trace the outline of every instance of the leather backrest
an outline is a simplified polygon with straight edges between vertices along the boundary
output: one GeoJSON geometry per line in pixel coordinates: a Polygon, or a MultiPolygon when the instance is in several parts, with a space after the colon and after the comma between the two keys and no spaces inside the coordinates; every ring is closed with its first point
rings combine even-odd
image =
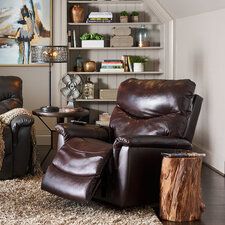
{"type": "Polygon", "coordinates": [[[187,127],[184,134],[184,138],[190,141],[191,142],[193,138],[195,130],[197,123],[201,108],[203,100],[204,99],[200,96],[195,94],[193,98],[192,107],[192,111],[190,116],[188,120],[187,127]]]}
{"type": "Polygon", "coordinates": [[[147,118],[165,115],[171,113],[175,113],[180,112],[184,113],[189,110],[190,105],[193,95],[195,89],[195,85],[192,81],[188,80],[144,80],[130,79],[121,83],[118,92],[117,102],[120,108],[131,115],[142,118],[147,118]]]}
{"type": "Polygon", "coordinates": [[[118,91],[117,104],[111,116],[110,127],[114,129],[116,137],[121,136],[150,135],[170,136],[177,137],[183,137],[192,108],[192,100],[194,95],[195,83],[188,79],[180,80],[140,80],[131,78],[121,83],[118,91]]]}
{"type": "Polygon", "coordinates": [[[1,114],[8,111],[8,110],[19,107],[22,107],[23,103],[22,94],[22,81],[19,77],[11,76],[1,76],[0,79],[0,114],[1,114]]]}

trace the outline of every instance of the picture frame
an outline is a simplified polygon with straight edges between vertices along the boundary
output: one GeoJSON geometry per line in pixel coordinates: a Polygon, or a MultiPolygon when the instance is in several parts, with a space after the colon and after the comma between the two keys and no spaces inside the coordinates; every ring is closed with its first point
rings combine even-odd
{"type": "Polygon", "coordinates": [[[46,66],[45,64],[40,65],[31,62],[31,45],[52,45],[53,35],[52,33],[53,29],[53,0],[0,0],[0,66],[46,66]]]}

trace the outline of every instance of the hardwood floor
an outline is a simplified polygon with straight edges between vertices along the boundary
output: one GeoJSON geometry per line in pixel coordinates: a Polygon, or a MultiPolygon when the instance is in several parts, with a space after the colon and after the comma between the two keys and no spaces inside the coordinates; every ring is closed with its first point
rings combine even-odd
{"type": "MultiPolygon", "coordinates": [[[[202,192],[203,200],[206,206],[205,212],[202,215],[201,221],[176,223],[167,221],[162,221],[163,225],[177,225],[175,224],[184,225],[225,225],[225,177],[222,176],[218,174],[209,168],[207,166],[203,165],[202,172],[202,192]]],[[[42,161],[44,157],[48,150],[48,146],[38,146],[38,160],[42,161]]],[[[54,156],[55,152],[53,151],[52,151],[46,161],[43,165],[42,167],[44,171],[45,171],[48,165],[51,161],[54,156]]],[[[156,211],[157,213],[157,208],[156,211]]]]}

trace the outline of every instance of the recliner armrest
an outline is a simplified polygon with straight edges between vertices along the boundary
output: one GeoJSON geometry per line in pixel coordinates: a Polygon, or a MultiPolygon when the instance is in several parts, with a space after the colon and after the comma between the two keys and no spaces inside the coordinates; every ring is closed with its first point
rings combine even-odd
{"type": "Polygon", "coordinates": [[[62,123],[64,124],[59,124],[55,127],[58,132],[64,137],[65,141],[69,140],[70,138],[75,137],[92,138],[101,140],[109,142],[111,142],[111,132],[109,127],[105,127],[97,125],[93,125],[89,124],[85,125],[80,125],[68,123],[62,123]]]}
{"type": "Polygon", "coordinates": [[[115,139],[113,146],[113,152],[115,168],[118,168],[118,164],[119,156],[121,150],[123,146],[126,146],[130,148],[128,149],[137,148],[142,148],[140,147],[152,149],[150,148],[156,149],[158,148],[160,152],[163,149],[168,149],[172,149],[177,150],[175,149],[187,150],[191,150],[192,148],[192,144],[188,141],[185,139],[171,137],[165,136],[158,136],[142,135],[144,136],[124,137],[119,137],[115,139]]]}
{"type": "Polygon", "coordinates": [[[13,136],[13,143],[15,146],[18,142],[18,133],[21,127],[31,127],[33,125],[34,121],[33,117],[28,115],[23,114],[23,115],[16,116],[14,119],[12,119],[11,123],[10,123],[13,136]]]}
{"type": "Polygon", "coordinates": [[[13,132],[17,130],[18,128],[28,126],[32,126],[34,122],[34,121],[33,117],[32,117],[28,115],[18,115],[20,116],[16,116],[13,120],[12,118],[11,124],[11,128],[13,132]]]}
{"type": "Polygon", "coordinates": [[[134,137],[119,137],[115,139],[114,145],[116,149],[122,147],[122,146],[137,147],[142,147],[161,148],[179,149],[183,149],[188,150],[192,149],[192,145],[188,140],[180,138],[176,138],[167,136],[136,136],[134,137]]]}

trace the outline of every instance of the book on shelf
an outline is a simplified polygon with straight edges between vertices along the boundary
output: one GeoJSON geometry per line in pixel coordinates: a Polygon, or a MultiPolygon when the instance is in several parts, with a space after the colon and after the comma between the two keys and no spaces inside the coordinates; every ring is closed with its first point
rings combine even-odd
{"type": "Polygon", "coordinates": [[[121,65],[106,65],[108,66],[103,66],[100,68],[105,69],[120,69],[124,67],[121,65]]]}
{"type": "Polygon", "coordinates": [[[113,17],[113,16],[112,12],[91,12],[88,17],[88,18],[92,18],[90,19],[95,18],[108,18],[112,19],[113,17]]]}
{"type": "Polygon", "coordinates": [[[119,66],[124,64],[121,62],[102,62],[102,66],[112,66],[110,65],[115,66],[119,66]]]}
{"type": "Polygon", "coordinates": [[[73,42],[72,45],[73,47],[77,47],[76,38],[76,33],[75,28],[72,33],[72,38],[73,42]]]}
{"type": "Polygon", "coordinates": [[[112,19],[110,18],[88,18],[89,21],[112,21],[112,19]]]}
{"type": "Polygon", "coordinates": [[[104,63],[104,62],[100,65],[103,67],[123,67],[123,64],[121,63],[104,63]]]}
{"type": "Polygon", "coordinates": [[[108,68],[100,68],[100,72],[107,72],[105,73],[109,72],[113,73],[120,72],[124,72],[124,68],[110,68],[112,69],[108,68]]]}
{"type": "Polygon", "coordinates": [[[129,72],[133,72],[133,68],[131,60],[131,58],[132,57],[128,56],[128,64],[129,72]]]}
{"type": "Polygon", "coordinates": [[[68,30],[68,47],[72,47],[71,40],[72,39],[71,36],[71,30],[68,30]]]}
{"type": "Polygon", "coordinates": [[[111,62],[109,63],[113,62],[117,62],[122,63],[122,60],[114,59],[106,59],[108,60],[104,60],[104,62],[111,62]]]}
{"type": "Polygon", "coordinates": [[[93,20],[87,19],[86,23],[112,23],[112,20],[104,20],[106,19],[100,20],[93,20]]]}

